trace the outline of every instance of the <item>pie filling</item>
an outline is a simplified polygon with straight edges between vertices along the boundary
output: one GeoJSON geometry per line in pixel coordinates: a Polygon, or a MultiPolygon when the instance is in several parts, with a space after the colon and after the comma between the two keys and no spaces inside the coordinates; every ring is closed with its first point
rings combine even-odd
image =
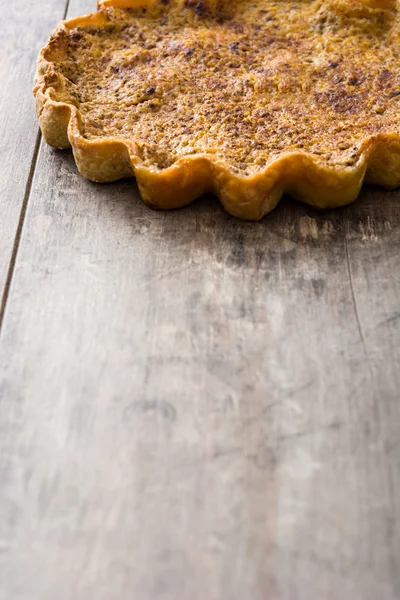
{"type": "Polygon", "coordinates": [[[233,172],[250,175],[262,170],[281,155],[290,152],[306,152],[323,165],[345,167],[357,163],[366,141],[378,135],[400,133],[398,113],[400,100],[400,29],[396,5],[385,8],[375,8],[354,0],[277,0],[230,0],[215,2],[212,10],[205,2],[188,0],[157,0],[152,7],[138,9],[104,8],[105,26],[67,29],[67,54],[53,68],[66,77],[68,90],[82,114],[82,134],[88,141],[114,137],[136,145],[134,150],[144,164],[162,169],[185,157],[201,154],[213,155],[228,165],[233,172]]]}

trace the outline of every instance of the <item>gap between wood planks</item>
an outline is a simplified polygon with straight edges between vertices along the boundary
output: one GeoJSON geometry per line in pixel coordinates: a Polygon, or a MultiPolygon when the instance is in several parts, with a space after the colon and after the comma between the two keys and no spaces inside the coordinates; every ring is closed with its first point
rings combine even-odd
{"type": "Polygon", "coordinates": [[[19,249],[25,217],[30,196],[41,142],[41,133],[38,129],[30,170],[28,176],[25,192],[22,204],[13,247],[6,279],[2,300],[0,307],[0,334],[1,331],[6,309],[15,266],[19,249]]]}
{"type": "MultiPolygon", "coordinates": [[[[17,259],[26,214],[31,192],[42,139],[40,128],[37,129],[37,134],[27,181],[16,232],[9,265],[4,289],[0,305],[0,336],[1,333],[8,301],[14,271],[17,259]]],[[[69,10],[70,0],[66,0],[66,4],[63,12],[62,20],[66,19],[69,10]]]]}

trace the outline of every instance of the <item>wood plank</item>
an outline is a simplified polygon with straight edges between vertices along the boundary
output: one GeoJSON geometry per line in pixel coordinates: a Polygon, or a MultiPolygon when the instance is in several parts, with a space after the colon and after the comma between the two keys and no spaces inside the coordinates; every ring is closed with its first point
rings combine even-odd
{"type": "Polygon", "coordinates": [[[2,217],[0,221],[0,306],[12,259],[15,238],[19,224],[22,225],[21,213],[25,208],[35,161],[38,139],[38,129],[34,112],[34,105],[32,93],[35,64],[40,46],[44,44],[49,33],[64,15],[66,0],[49,0],[39,5],[35,0],[13,0],[12,2],[0,0],[0,16],[2,25],[0,61],[0,150],[1,154],[0,169],[1,190],[0,199],[0,209],[2,217]]]}
{"type": "MultiPolygon", "coordinates": [[[[0,353],[0,515],[0,600],[132,600],[204,600],[338,600],[397,600],[400,595],[400,537],[398,516],[400,509],[400,387],[399,246],[400,234],[399,194],[366,189],[358,203],[343,210],[319,213],[289,201],[260,223],[244,223],[231,218],[210,198],[177,213],[153,213],[141,204],[133,181],[104,186],[90,184],[78,176],[71,156],[42,147],[7,310],[0,353]]],[[[81,12],[78,3],[72,3],[71,14],[81,12]]]]}
{"type": "Polygon", "coordinates": [[[3,369],[0,432],[3,530],[0,570],[3,574],[3,597],[28,600],[106,598],[110,600],[187,598],[285,600],[333,599],[394,600],[399,597],[399,436],[399,281],[399,230],[398,195],[367,190],[358,204],[341,211],[320,214],[288,202],[260,224],[240,223],[225,214],[211,198],[178,213],[152,213],[139,202],[133,182],[101,187],[89,183],[77,176],[71,157],[42,148],[4,330],[1,362],[3,369]]]}

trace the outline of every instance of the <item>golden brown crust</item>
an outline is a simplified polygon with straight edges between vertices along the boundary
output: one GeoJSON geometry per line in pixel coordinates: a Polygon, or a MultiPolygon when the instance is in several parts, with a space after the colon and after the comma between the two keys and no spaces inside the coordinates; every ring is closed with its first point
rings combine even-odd
{"type": "MultiPolygon", "coordinates": [[[[284,193],[320,208],[336,207],[352,202],[357,196],[364,180],[369,183],[392,188],[400,186],[400,137],[397,131],[374,132],[363,139],[353,163],[330,164],[303,150],[282,152],[261,169],[247,173],[236,169],[218,155],[205,152],[178,157],[173,163],[163,168],[156,164],[148,164],[142,158],[138,141],[117,136],[90,137],[85,133],[79,101],[59,66],[67,55],[70,30],[105,27],[108,19],[107,8],[150,7],[155,0],[103,0],[97,13],[61,23],[40,55],[37,68],[35,92],[37,112],[44,138],[51,145],[58,148],[72,148],[79,171],[87,178],[99,182],[114,181],[122,177],[135,176],[144,202],[155,208],[177,208],[185,205],[207,192],[217,194],[228,213],[246,219],[260,219],[274,208],[284,193]]],[[[348,0],[351,5],[397,10],[393,0],[348,0]]],[[[199,5],[215,8],[219,0],[203,0],[199,5]]],[[[191,0],[180,0],[187,5],[191,0]]]]}

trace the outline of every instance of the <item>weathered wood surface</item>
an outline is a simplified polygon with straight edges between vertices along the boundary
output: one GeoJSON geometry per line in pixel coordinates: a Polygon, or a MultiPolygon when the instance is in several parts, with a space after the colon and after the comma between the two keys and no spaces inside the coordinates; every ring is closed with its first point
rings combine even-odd
{"type": "Polygon", "coordinates": [[[16,250],[14,243],[18,241],[36,159],[38,141],[38,128],[32,107],[33,103],[32,93],[35,64],[40,46],[44,44],[51,30],[64,15],[67,0],[47,0],[39,5],[35,0],[0,0],[1,33],[0,40],[0,166],[1,191],[0,196],[0,319],[1,320],[5,300],[3,296],[9,276],[9,263],[14,263],[16,250]]]}
{"type": "MultiPolygon", "coordinates": [[[[133,181],[101,186],[84,181],[77,173],[71,155],[41,147],[5,317],[0,354],[0,600],[264,600],[397,600],[400,596],[400,285],[400,194],[368,189],[354,206],[321,214],[288,201],[260,223],[243,223],[226,215],[215,200],[208,199],[175,213],[153,213],[141,204],[133,181]]],[[[83,2],[70,5],[72,15],[86,9],[83,2]]]]}
{"type": "Polygon", "coordinates": [[[5,598],[37,600],[104,598],[108,600],[142,599],[291,600],[327,599],[396,600],[400,594],[399,565],[400,556],[399,403],[399,196],[369,189],[355,206],[321,215],[289,202],[259,224],[241,223],[224,214],[216,202],[209,199],[179,213],[153,213],[140,204],[132,182],[100,187],[84,181],[76,174],[71,156],[42,149],[4,325],[1,361],[3,372],[0,430],[3,532],[0,568],[5,598]]]}

